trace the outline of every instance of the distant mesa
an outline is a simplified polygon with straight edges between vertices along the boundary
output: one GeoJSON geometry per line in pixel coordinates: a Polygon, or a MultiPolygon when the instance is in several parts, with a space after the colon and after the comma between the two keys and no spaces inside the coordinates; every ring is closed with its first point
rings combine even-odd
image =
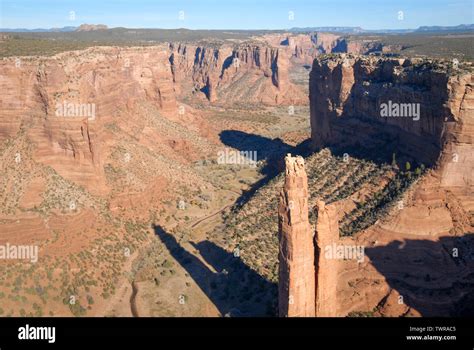
{"type": "Polygon", "coordinates": [[[312,32],[327,32],[340,33],[353,34],[376,33],[394,33],[400,34],[407,33],[430,32],[457,32],[470,31],[474,30],[474,24],[459,24],[461,25],[449,26],[421,26],[415,29],[365,29],[361,27],[349,27],[345,26],[339,27],[335,26],[317,27],[295,27],[288,30],[291,32],[303,33],[312,32]]]}
{"type": "Polygon", "coordinates": [[[74,31],[78,28],[74,26],[64,26],[66,27],[56,28],[48,28],[50,29],[42,28],[36,28],[32,29],[22,28],[0,28],[0,32],[8,32],[27,33],[34,33],[36,32],[40,33],[45,32],[52,32],[50,33],[57,32],[72,32],[74,31]]]}
{"type": "Polygon", "coordinates": [[[103,24],[96,24],[98,25],[90,24],[83,24],[81,25],[74,30],[77,32],[83,32],[99,30],[107,30],[108,28],[108,26],[103,24]]]}
{"type": "Polygon", "coordinates": [[[99,30],[105,30],[109,29],[107,25],[101,24],[82,24],[78,27],[74,26],[67,26],[59,28],[36,28],[32,29],[22,28],[0,28],[0,32],[8,32],[29,33],[56,33],[79,32],[85,32],[99,30]]]}

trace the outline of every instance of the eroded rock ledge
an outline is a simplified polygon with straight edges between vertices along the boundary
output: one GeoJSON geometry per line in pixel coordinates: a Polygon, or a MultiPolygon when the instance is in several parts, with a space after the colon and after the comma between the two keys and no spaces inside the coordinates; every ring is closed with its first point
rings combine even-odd
{"type": "Polygon", "coordinates": [[[474,97],[471,63],[456,63],[423,59],[402,59],[344,55],[323,57],[314,60],[310,77],[310,100],[312,135],[312,143],[315,148],[331,145],[374,143],[384,132],[394,139],[395,146],[389,153],[403,154],[406,158],[435,167],[441,187],[452,188],[458,192],[473,187],[472,176],[474,165],[473,141],[474,137],[474,97]],[[399,105],[414,104],[419,106],[419,116],[381,117],[381,109],[384,104],[399,105]]]}

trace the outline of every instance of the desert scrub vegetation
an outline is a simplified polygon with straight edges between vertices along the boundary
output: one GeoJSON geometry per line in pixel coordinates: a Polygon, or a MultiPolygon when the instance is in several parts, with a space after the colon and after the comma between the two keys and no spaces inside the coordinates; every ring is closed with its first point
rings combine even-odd
{"type": "Polygon", "coordinates": [[[240,110],[227,109],[224,111],[216,111],[211,114],[210,119],[218,121],[227,120],[233,122],[237,121],[256,124],[278,124],[279,118],[275,113],[265,112],[248,111],[243,112],[240,110]]]}
{"type": "Polygon", "coordinates": [[[43,199],[40,205],[33,209],[45,217],[50,215],[51,210],[59,210],[64,214],[78,211],[82,208],[90,208],[97,209],[102,213],[106,208],[106,204],[105,200],[92,195],[82,187],[62,177],[50,166],[44,166],[43,171],[43,175],[46,180],[46,188],[42,195],[43,199]]]}
{"type": "Polygon", "coordinates": [[[398,171],[383,188],[373,194],[363,202],[357,203],[357,207],[349,213],[344,216],[340,223],[340,232],[342,236],[351,236],[371,226],[379,220],[383,219],[402,197],[405,190],[409,188],[423,173],[422,167],[417,167],[413,173],[411,170],[402,171],[398,171]]]}
{"type": "Polygon", "coordinates": [[[168,271],[169,272],[174,266],[174,264],[169,256],[164,252],[168,251],[163,247],[163,243],[154,236],[149,245],[144,249],[139,252],[139,256],[134,261],[132,265],[132,269],[130,278],[131,280],[140,281],[153,280],[156,286],[159,286],[161,281],[168,271]]]}
{"type": "Polygon", "coordinates": [[[62,295],[65,297],[72,295],[78,296],[86,307],[82,307],[80,303],[71,307],[71,312],[75,315],[80,316],[86,314],[90,306],[94,304],[94,298],[91,292],[96,291],[104,300],[115,294],[117,281],[122,275],[122,268],[124,264],[147,238],[147,234],[148,223],[130,220],[123,223],[124,234],[121,236],[113,232],[109,232],[94,240],[89,248],[69,257],[72,263],[66,267],[71,271],[71,266],[75,266],[76,273],[71,274],[65,273],[62,277],[62,285],[63,283],[62,295]],[[89,266],[95,266],[92,271],[89,266]]]}
{"type": "Polygon", "coordinates": [[[34,161],[32,157],[33,145],[26,137],[24,129],[21,129],[16,136],[5,141],[0,148],[0,163],[2,166],[1,171],[4,176],[0,177],[0,212],[13,215],[18,210],[30,210],[38,213],[44,217],[49,216],[51,211],[55,209],[64,212],[62,213],[74,212],[83,207],[89,207],[101,210],[105,209],[105,203],[102,199],[95,197],[90,194],[82,187],[75,184],[59,175],[53,168],[34,161]],[[43,199],[40,204],[30,209],[19,208],[20,201],[28,185],[33,181],[39,179],[45,180],[46,185],[44,190],[41,195],[43,199]]]}
{"type": "Polygon", "coordinates": [[[135,47],[140,46],[144,47],[166,42],[191,42],[204,45],[220,46],[223,41],[229,40],[229,43],[234,43],[234,39],[245,40],[249,40],[252,36],[265,34],[268,31],[254,30],[231,31],[213,30],[192,30],[180,29],[180,31],[164,29],[145,29],[111,28],[107,30],[76,32],[75,31],[65,32],[42,32],[7,33],[7,37],[0,45],[0,57],[45,55],[48,56],[61,52],[83,49],[94,46],[131,46],[135,47]]]}
{"type": "Polygon", "coordinates": [[[27,185],[35,178],[41,176],[41,168],[32,160],[33,145],[28,140],[22,128],[15,136],[4,141],[0,147],[0,162],[1,166],[0,171],[3,174],[0,178],[0,212],[6,214],[14,215],[19,208],[19,204],[27,185]]]}
{"type": "Polygon", "coordinates": [[[91,45],[84,42],[64,40],[54,40],[30,38],[26,38],[19,35],[11,35],[8,39],[0,43],[0,57],[21,56],[49,56],[61,52],[86,48],[91,45]]]}
{"type": "MultiPolygon", "coordinates": [[[[75,316],[86,316],[99,299],[106,299],[115,294],[117,283],[122,274],[124,264],[132,255],[148,238],[150,223],[136,220],[119,221],[120,225],[117,229],[109,228],[107,221],[100,219],[98,224],[102,227],[101,235],[79,251],[65,256],[52,256],[48,254],[40,256],[40,264],[25,264],[21,262],[15,262],[0,265],[0,300],[8,298],[13,306],[13,310],[5,310],[6,314],[11,316],[15,315],[38,316],[50,314],[52,309],[62,303],[75,316]]],[[[42,244],[46,246],[53,243],[67,235],[66,231],[55,231],[55,237],[42,244]]]]}
{"type": "MultiPolygon", "coordinates": [[[[346,154],[338,155],[333,154],[330,149],[324,149],[311,155],[305,160],[308,179],[310,212],[309,216],[311,224],[316,224],[316,211],[311,209],[315,204],[317,199],[321,199],[328,203],[346,199],[363,188],[368,192],[368,196],[361,196],[366,199],[357,203],[357,208],[342,219],[340,223],[340,232],[342,236],[353,235],[371,226],[378,220],[383,219],[414,181],[422,175],[425,169],[422,165],[405,165],[401,171],[396,164],[392,165],[346,154]]],[[[284,182],[284,174],[280,173],[265,185],[257,190],[254,196],[242,204],[234,206],[231,211],[224,215],[224,231],[216,230],[211,236],[231,252],[238,247],[242,261],[260,275],[273,282],[277,282],[278,276],[278,196],[284,182]]]]}

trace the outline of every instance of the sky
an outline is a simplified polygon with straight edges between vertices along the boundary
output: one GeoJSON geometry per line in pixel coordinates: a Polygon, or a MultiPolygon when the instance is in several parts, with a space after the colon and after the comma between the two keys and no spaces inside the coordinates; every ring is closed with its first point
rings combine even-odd
{"type": "Polygon", "coordinates": [[[110,27],[149,28],[229,29],[287,29],[293,27],[345,26],[359,26],[365,29],[408,29],[429,25],[440,25],[444,26],[474,23],[473,0],[0,0],[0,28],[55,28],[67,26],[77,26],[83,23],[96,24],[105,24],[110,27]]]}

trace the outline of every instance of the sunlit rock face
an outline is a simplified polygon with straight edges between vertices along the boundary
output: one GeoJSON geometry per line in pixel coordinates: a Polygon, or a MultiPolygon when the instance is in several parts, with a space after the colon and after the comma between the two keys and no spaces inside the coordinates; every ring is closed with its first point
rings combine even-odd
{"type": "Polygon", "coordinates": [[[306,317],[315,316],[315,276],[314,255],[313,234],[308,217],[308,186],[303,157],[292,157],[288,155],[285,159],[286,167],[284,187],[280,193],[279,212],[279,313],[280,317],[306,317]]]}
{"type": "Polygon", "coordinates": [[[377,131],[382,131],[398,138],[397,147],[419,163],[435,166],[440,177],[440,182],[443,187],[473,188],[472,173],[474,169],[474,156],[472,151],[474,131],[474,94],[472,84],[472,75],[468,69],[451,69],[448,62],[441,62],[359,56],[341,55],[336,57],[315,59],[310,76],[310,100],[312,135],[312,143],[315,148],[340,142],[371,142],[377,138],[377,131]],[[372,141],[366,137],[370,130],[372,141]]]}

